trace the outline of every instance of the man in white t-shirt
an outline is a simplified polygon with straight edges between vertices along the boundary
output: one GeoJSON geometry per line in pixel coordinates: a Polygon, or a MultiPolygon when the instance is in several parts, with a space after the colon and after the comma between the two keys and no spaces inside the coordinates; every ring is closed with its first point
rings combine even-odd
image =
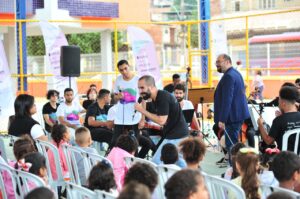
{"type": "Polygon", "coordinates": [[[75,101],[73,101],[73,91],[71,88],[67,88],[64,90],[64,94],[65,102],[61,103],[57,110],[57,115],[59,123],[66,125],[68,127],[73,139],[75,136],[75,131],[80,125],[81,127],[80,118],[80,113],[84,113],[86,111],[85,110],[80,104],[75,101]]]}
{"type": "MultiPolygon", "coordinates": [[[[177,84],[174,89],[174,94],[177,100],[180,104],[182,110],[194,110],[194,107],[191,101],[187,100],[184,99],[185,95],[185,86],[182,84],[177,84]]],[[[193,126],[194,124],[195,130],[200,131],[200,126],[195,113],[194,114],[192,121],[193,126]]]]}
{"type": "Polygon", "coordinates": [[[115,111],[116,111],[114,119],[114,134],[112,140],[112,147],[115,144],[117,139],[121,134],[130,130],[133,130],[138,137],[138,124],[141,119],[141,114],[135,111],[134,106],[137,101],[139,96],[138,89],[138,80],[139,78],[130,71],[128,62],[125,60],[120,60],[117,65],[118,69],[121,74],[117,78],[115,82],[114,87],[115,98],[120,101],[116,104],[115,111]]]}

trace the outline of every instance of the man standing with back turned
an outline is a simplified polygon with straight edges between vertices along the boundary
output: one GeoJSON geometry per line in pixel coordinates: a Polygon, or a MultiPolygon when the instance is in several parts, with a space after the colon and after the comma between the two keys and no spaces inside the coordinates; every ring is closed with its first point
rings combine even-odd
{"type": "Polygon", "coordinates": [[[216,63],[217,71],[224,74],[217,86],[214,96],[214,108],[215,112],[214,117],[214,121],[220,129],[225,130],[225,136],[226,148],[229,152],[233,144],[238,143],[238,137],[242,124],[244,120],[250,117],[249,115],[247,102],[243,78],[239,72],[233,68],[230,56],[222,54],[218,56],[216,63]]]}

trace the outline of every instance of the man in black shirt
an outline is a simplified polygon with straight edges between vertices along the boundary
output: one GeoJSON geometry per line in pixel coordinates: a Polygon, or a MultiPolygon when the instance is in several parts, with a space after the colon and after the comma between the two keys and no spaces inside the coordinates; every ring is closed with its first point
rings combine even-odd
{"type": "MultiPolygon", "coordinates": [[[[282,114],[274,119],[270,130],[269,135],[263,126],[263,119],[259,117],[258,122],[259,129],[263,140],[269,145],[276,141],[279,149],[282,150],[282,142],[283,136],[287,130],[291,130],[296,128],[300,128],[300,114],[297,110],[296,102],[299,98],[299,93],[296,87],[292,86],[285,86],[280,89],[279,96],[279,108],[282,114]]],[[[294,147],[295,136],[291,136],[288,141],[288,149],[293,151],[294,147]]]]}
{"type": "Polygon", "coordinates": [[[181,80],[179,75],[178,74],[174,74],[172,77],[172,79],[173,83],[171,83],[165,86],[163,90],[170,92],[168,93],[173,93],[174,91],[175,86],[180,83],[181,80]]]}
{"type": "MultiPolygon", "coordinates": [[[[152,161],[157,164],[161,163],[160,158],[161,154],[161,150],[164,144],[171,143],[176,145],[184,138],[188,136],[188,127],[181,110],[180,106],[175,97],[166,91],[159,90],[156,88],[154,78],[151,76],[145,75],[140,78],[138,82],[138,86],[140,95],[144,99],[142,103],[143,104],[135,103],[135,109],[143,114],[143,117],[139,125],[141,129],[144,125],[145,121],[145,117],[158,124],[163,127],[163,136],[164,140],[160,145],[153,157],[152,161]],[[146,110],[146,100],[150,99],[151,98],[152,102],[150,102],[153,108],[152,113],[146,110]]],[[[186,166],[185,161],[180,157],[178,164],[179,166],[184,167],[186,166]]]]}
{"type": "Polygon", "coordinates": [[[98,94],[97,98],[97,102],[90,105],[87,111],[84,124],[91,132],[92,140],[94,140],[100,142],[105,142],[109,144],[110,146],[111,142],[113,133],[112,132],[109,128],[110,128],[109,123],[107,120],[107,116],[109,108],[111,107],[107,104],[109,104],[111,99],[110,92],[110,91],[105,89],[101,89],[98,94]]]}
{"type": "Polygon", "coordinates": [[[51,133],[52,127],[56,124],[58,123],[56,112],[59,105],[57,102],[59,96],[59,92],[55,90],[49,90],[47,94],[47,99],[50,101],[44,105],[42,111],[43,116],[45,125],[45,130],[50,133],[51,133]]]}

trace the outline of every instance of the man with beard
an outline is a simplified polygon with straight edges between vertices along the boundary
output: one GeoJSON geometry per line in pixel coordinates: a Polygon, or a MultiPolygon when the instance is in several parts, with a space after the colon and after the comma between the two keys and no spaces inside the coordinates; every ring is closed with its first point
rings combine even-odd
{"type": "Polygon", "coordinates": [[[243,78],[237,70],[233,68],[230,56],[222,54],[218,56],[216,63],[217,71],[224,74],[218,84],[214,96],[214,122],[219,126],[220,130],[224,130],[225,134],[225,139],[226,147],[227,151],[230,151],[233,145],[238,142],[238,135],[244,120],[250,117],[248,109],[247,101],[245,93],[245,88],[243,78]]]}
{"type": "MultiPolygon", "coordinates": [[[[191,101],[187,100],[184,99],[185,95],[185,86],[182,84],[177,84],[175,87],[174,91],[174,95],[177,100],[179,103],[181,107],[182,111],[187,110],[194,110],[194,107],[191,101]]],[[[195,126],[195,130],[200,131],[200,126],[195,113],[192,120],[192,124],[195,126]]]]}
{"type": "Polygon", "coordinates": [[[70,131],[72,139],[76,138],[75,137],[75,131],[80,125],[81,127],[80,119],[80,115],[78,114],[86,112],[84,108],[78,103],[74,101],[73,100],[73,92],[72,88],[67,88],[64,90],[64,94],[65,102],[60,104],[60,105],[57,110],[57,115],[59,123],[60,123],[68,127],[70,131]]]}
{"type": "MultiPolygon", "coordinates": [[[[259,118],[257,122],[262,139],[269,145],[276,141],[278,148],[282,151],[282,142],[283,136],[287,130],[291,130],[296,128],[300,128],[300,113],[297,107],[296,102],[299,98],[299,94],[298,89],[294,86],[285,86],[280,89],[279,96],[279,108],[282,114],[274,119],[270,130],[269,135],[263,125],[264,121],[262,118],[259,118]]],[[[294,151],[294,147],[295,135],[294,135],[289,138],[288,143],[288,150],[294,151]]]]}
{"type": "MultiPolygon", "coordinates": [[[[158,124],[163,127],[163,132],[162,141],[153,157],[152,161],[157,164],[161,164],[161,151],[164,144],[169,143],[176,145],[184,138],[188,136],[188,127],[181,110],[180,105],[175,98],[175,97],[166,91],[158,90],[155,85],[155,81],[153,77],[148,75],[145,75],[140,78],[138,82],[138,87],[140,95],[143,99],[143,101],[141,104],[137,103],[135,104],[135,108],[138,112],[142,113],[143,117],[140,123],[140,129],[145,123],[145,117],[158,124]],[[146,109],[146,100],[151,100],[150,104],[151,110],[146,109]]],[[[181,167],[185,167],[187,165],[181,156],[177,164],[181,167]]],[[[147,104],[147,108],[149,107],[147,104]]]]}

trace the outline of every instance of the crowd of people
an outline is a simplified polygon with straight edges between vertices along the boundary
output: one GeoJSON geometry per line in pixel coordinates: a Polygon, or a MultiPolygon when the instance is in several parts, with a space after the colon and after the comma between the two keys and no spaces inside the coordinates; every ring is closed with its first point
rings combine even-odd
{"type": "MultiPolygon", "coordinates": [[[[47,101],[42,110],[45,128],[31,117],[37,112],[33,96],[26,94],[18,95],[14,102],[15,115],[10,118],[8,133],[19,138],[12,147],[16,161],[2,162],[9,165],[15,169],[29,172],[39,177],[44,181],[45,187],[35,188],[32,184],[32,190],[25,198],[55,198],[53,190],[49,189],[46,159],[42,154],[37,151],[34,140],[40,140],[52,143],[58,150],[64,180],[69,177],[70,173],[64,151],[63,146],[74,146],[83,151],[90,154],[99,154],[91,143],[106,143],[105,155],[109,162],[105,160],[97,163],[91,170],[87,179],[82,157],[76,157],[76,164],[78,168],[81,186],[91,190],[102,190],[110,193],[120,199],[140,199],[157,198],[156,189],[159,183],[159,177],[155,169],[146,163],[135,163],[130,169],[123,158],[130,157],[149,158],[157,165],[165,165],[179,171],[168,179],[164,186],[166,199],[184,199],[209,198],[209,190],[206,186],[205,178],[206,174],[201,167],[201,163],[204,159],[207,147],[201,136],[201,124],[193,111],[189,122],[185,114],[186,110],[195,110],[193,103],[185,98],[186,85],[182,83],[179,74],[173,75],[173,82],[161,90],[156,87],[156,83],[153,77],[149,75],[138,77],[130,69],[129,63],[125,60],[120,60],[117,65],[120,74],[115,81],[112,91],[103,88],[98,91],[96,85],[91,85],[87,92],[87,99],[81,103],[74,97],[74,92],[71,87],[64,90],[64,102],[58,103],[60,93],[55,90],[49,90],[47,94],[47,101]],[[159,135],[160,139],[157,144],[150,138],[159,135]],[[190,134],[196,131],[200,134],[190,134]]],[[[262,72],[258,71],[253,84],[254,90],[252,94],[253,99],[247,98],[243,77],[232,65],[231,57],[223,53],[217,57],[216,63],[217,71],[224,74],[218,84],[215,91],[213,112],[215,125],[214,130],[219,138],[224,137],[223,151],[226,155],[216,164],[225,163],[228,168],[221,177],[235,184],[243,189],[247,198],[251,199],[270,198],[290,198],[286,193],[276,192],[272,194],[265,192],[261,185],[280,187],[300,193],[300,158],[294,153],[297,139],[295,135],[288,140],[288,151],[283,151],[282,140],[286,131],[300,127],[299,98],[299,79],[294,84],[286,83],[280,88],[279,95],[273,102],[260,104],[266,106],[278,106],[279,110],[270,128],[266,128],[265,121],[260,117],[257,122],[258,130],[254,131],[247,104],[254,105],[256,97],[263,101],[263,89],[262,72]],[[254,148],[254,135],[260,135],[262,142],[260,150],[254,148]],[[247,144],[241,138],[241,133],[246,133],[247,144]],[[246,123],[248,128],[241,131],[246,123]]],[[[3,179],[6,185],[5,190],[8,198],[15,198],[11,177],[6,173],[2,173],[3,179]]],[[[53,179],[58,179],[55,162],[55,155],[49,150],[47,154],[53,179]]],[[[231,190],[227,190],[227,198],[237,198],[231,190]]],[[[64,190],[59,190],[59,197],[65,197],[64,190]]]]}

